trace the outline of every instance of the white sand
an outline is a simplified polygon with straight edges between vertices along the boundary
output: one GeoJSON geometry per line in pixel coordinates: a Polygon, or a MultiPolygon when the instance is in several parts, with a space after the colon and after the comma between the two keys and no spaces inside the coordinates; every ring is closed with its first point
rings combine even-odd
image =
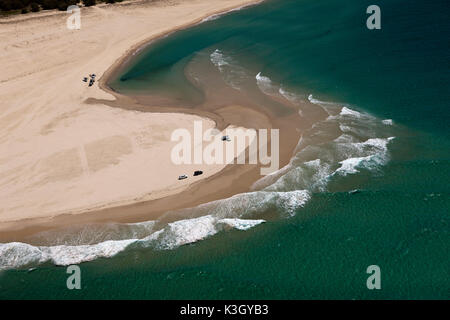
{"type": "MultiPolygon", "coordinates": [[[[83,9],[81,13],[82,30],[68,30],[65,23],[69,14],[56,12],[31,14],[32,19],[23,16],[0,20],[0,206],[0,230],[2,223],[29,218],[49,217],[64,213],[80,213],[99,208],[163,197],[180,191],[192,183],[220,171],[225,165],[200,166],[205,175],[178,182],[177,176],[185,173],[191,175],[194,170],[200,169],[198,165],[175,165],[170,160],[170,151],[175,143],[170,141],[171,132],[178,127],[192,129],[194,120],[202,120],[197,116],[182,114],[143,113],[123,110],[102,105],[88,105],[83,103],[88,97],[114,99],[111,95],[98,88],[98,82],[90,89],[81,79],[91,73],[97,73],[97,80],[113,63],[126,54],[131,47],[163,32],[180,27],[219,11],[224,11],[255,1],[247,0],[180,0],[178,1],[138,2],[132,5],[106,5],[83,9]]],[[[204,130],[215,125],[211,120],[202,119],[204,130]]]]}

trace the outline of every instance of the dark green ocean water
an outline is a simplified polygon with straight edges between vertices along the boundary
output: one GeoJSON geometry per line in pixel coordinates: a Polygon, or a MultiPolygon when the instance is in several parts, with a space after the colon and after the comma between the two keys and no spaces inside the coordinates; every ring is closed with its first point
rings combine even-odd
{"type": "MultiPolygon", "coordinates": [[[[33,269],[0,271],[0,298],[71,298],[230,299],[387,299],[450,299],[450,143],[449,139],[450,63],[450,2],[443,0],[420,1],[380,0],[375,2],[381,8],[382,30],[366,29],[366,9],[374,1],[356,0],[268,0],[260,5],[231,13],[222,17],[170,35],[144,50],[111,85],[122,92],[164,92],[181,100],[195,103],[202,100],[202,92],[183,76],[186,66],[194,60],[218,52],[225,54],[254,77],[259,72],[304,101],[311,94],[317,99],[370,114],[378,120],[345,119],[339,124],[352,127],[351,135],[362,139],[395,137],[388,145],[389,160],[374,168],[368,165],[351,174],[331,176],[325,187],[309,187],[289,179],[279,190],[309,189],[312,197],[293,217],[272,219],[247,231],[233,230],[219,233],[207,239],[171,250],[138,249],[125,251],[112,258],[82,263],[82,290],[68,290],[66,269],[48,263],[33,269]],[[382,290],[368,290],[366,269],[370,264],[381,267],[382,290]],[[380,119],[393,119],[394,126],[379,126],[380,119]]],[[[325,158],[336,149],[330,142],[317,152],[325,158]]]]}

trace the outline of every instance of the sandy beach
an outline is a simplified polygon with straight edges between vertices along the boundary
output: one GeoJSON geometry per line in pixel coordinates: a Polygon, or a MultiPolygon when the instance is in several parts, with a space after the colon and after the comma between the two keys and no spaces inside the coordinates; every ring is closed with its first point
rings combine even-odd
{"type": "MultiPolygon", "coordinates": [[[[101,5],[81,10],[82,30],[67,30],[66,25],[67,14],[58,12],[33,14],[28,17],[16,17],[0,20],[0,61],[3,69],[0,78],[0,92],[2,108],[0,119],[0,219],[1,241],[18,240],[36,231],[78,223],[115,221],[126,222],[152,219],[169,210],[174,210],[229,196],[248,190],[250,185],[260,177],[257,166],[202,165],[203,175],[179,182],[177,176],[200,169],[198,165],[175,165],[170,160],[170,151],[176,143],[169,140],[171,133],[178,128],[191,128],[194,121],[202,121],[204,130],[215,127],[222,130],[230,124],[246,126],[245,118],[252,119],[254,128],[272,126],[263,115],[255,116],[254,111],[238,106],[230,106],[215,113],[188,112],[181,109],[144,108],[135,101],[111,92],[105,85],[105,81],[111,72],[141,46],[153,38],[200,21],[211,15],[256,2],[249,0],[194,0],[190,1],[142,1],[111,5],[101,5]],[[80,80],[91,73],[95,73],[98,80],[91,88],[80,80]]],[[[287,133],[280,154],[281,166],[288,162],[299,136],[287,133]]]]}

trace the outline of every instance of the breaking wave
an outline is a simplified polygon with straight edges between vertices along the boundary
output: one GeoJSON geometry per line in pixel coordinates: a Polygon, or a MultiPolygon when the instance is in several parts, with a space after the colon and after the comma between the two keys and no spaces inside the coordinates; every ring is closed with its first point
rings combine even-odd
{"type": "MultiPolygon", "coordinates": [[[[229,198],[211,202],[195,208],[185,209],[185,215],[191,211],[197,214],[210,213],[195,218],[180,220],[166,224],[156,221],[131,224],[117,224],[117,228],[125,227],[137,230],[136,233],[142,233],[144,224],[148,234],[141,238],[137,238],[118,240],[109,240],[91,244],[68,245],[64,244],[44,246],[35,246],[25,243],[15,242],[0,244],[0,270],[15,268],[24,268],[48,262],[58,265],[67,265],[76,264],[101,258],[107,258],[112,257],[128,249],[145,248],[151,247],[156,250],[169,250],[205,239],[222,231],[232,229],[247,230],[266,221],[262,219],[243,219],[239,217],[250,217],[262,211],[275,208],[281,208],[280,214],[294,215],[296,211],[304,205],[310,197],[307,191],[284,192],[280,193],[259,191],[245,194],[239,194],[229,198]]],[[[79,242],[91,242],[92,238],[88,235],[87,239],[79,239],[79,242]]]]}
{"type": "MultiPolygon", "coordinates": [[[[304,132],[298,144],[296,151],[289,164],[271,176],[267,176],[259,180],[254,184],[252,188],[275,192],[283,192],[300,189],[307,190],[310,194],[327,191],[329,183],[332,179],[338,179],[363,171],[376,172],[390,160],[388,145],[394,138],[391,131],[385,129],[385,123],[369,114],[355,110],[348,105],[318,100],[309,94],[308,101],[312,104],[324,109],[329,116],[313,124],[310,129],[304,132]]],[[[292,93],[283,91],[284,95],[295,101],[301,101],[301,97],[292,93]]]]}
{"type": "Polygon", "coordinates": [[[260,90],[267,95],[274,95],[278,94],[280,89],[276,86],[273,83],[270,78],[262,75],[260,71],[256,76],[255,79],[256,77],[257,84],[260,90]]]}
{"type": "Polygon", "coordinates": [[[173,249],[183,245],[195,242],[206,238],[213,235],[222,230],[234,228],[240,230],[246,230],[264,222],[266,220],[218,219],[209,215],[193,219],[180,220],[169,224],[163,229],[156,231],[141,239],[111,240],[89,245],[67,245],[45,246],[34,246],[29,244],[17,242],[6,243],[0,245],[0,270],[15,268],[20,268],[50,262],[56,265],[67,265],[76,264],[101,258],[108,258],[114,256],[128,248],[147,247],[151,247],[162,250],[173,249]]]}

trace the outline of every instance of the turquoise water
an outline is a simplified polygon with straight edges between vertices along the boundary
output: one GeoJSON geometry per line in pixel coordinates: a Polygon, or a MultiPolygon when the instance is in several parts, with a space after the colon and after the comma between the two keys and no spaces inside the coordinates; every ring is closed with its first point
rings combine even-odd
{"type": "Polygon", "coordinates": [[[266,184],[265,193],[244,196],[262,205],[253,210],[236,198],[205,209],[205,214],[219,216],[219,207],[226,211],[226,217],[268,220],[247,230],[228,229],[188,245],[168,247],[169,234],[144,248],[138,247],[122,251],[111,258],[82,263],[82,291],[66,290],[66,269],[47,262],[33,269],[9,270],[0,272],[0,298],[88,298],[217,299],[223,298],[280,299],[427,299],[431,298],[448,299],[450,290],[449,182],[450,164],[448,118],[450,73],[449,62],[450,6],[447,1],[377,1],[382,13],[382,30],[370,31],[365,26],[367,1],[270,0],[257,6],[245,9],[173,34],[149,46],[110,83],[116,90],[133,94],[150,94],[161,93],[190,105],[202,103],[206,98],[200,86],[184,76],[208,80],[207,65],[216,66],[226,85],[242,92],[250,91],[258,73],[271,81],[259,80],[258,85],[268,94],[283,95],[298,103],[305,120],[315,121],[305,133],[289,170],[266,184]],[[368,290],[366,268],[373,264],[381,266],[382,290],[368,290]],[[302,195],[299,190],[307,192],[309,201],[290,203],[302,195]],[[259,197],[270,193],[270,197],[261,201],[259,197]],[[300,106],[309,100],[313,102],[304,108],[300,106]]]}

